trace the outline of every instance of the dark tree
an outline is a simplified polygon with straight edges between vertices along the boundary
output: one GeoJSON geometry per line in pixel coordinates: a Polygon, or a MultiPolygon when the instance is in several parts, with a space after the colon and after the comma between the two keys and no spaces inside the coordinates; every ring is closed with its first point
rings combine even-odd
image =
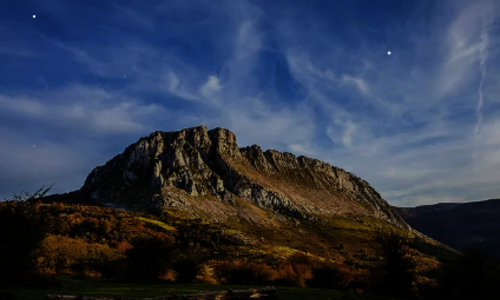
{"type": "Polygon", "coordinates": [[[373,282],[378,282],[378,290],[382,293],[394,297],[399,297],[403,298],[408,297],[412,294],[411,289],[416,275],[415,271],[416,263],[411,253],[411,249],[409,246],[410,239],[406,234],[392,230],[385,232],[381,232],[376,236],[375,240],[379,247],[379,253],[382,259],[382,263],[378,272],[374,272],[373,282]]]}
{"type": "Polygon", "coordinates": [[[127,277],[134,280],[145,281],[157,280],[166,270],[170,263],[173,250],[172,244],[172,239],[163,235],[159,235],[151,236],[141,235],[132,239],[131,242],[132,248],[125,251],[128,270],[127,271],[127,277]]]}
{"type": "Polygon", "coordinates": [[[189,251],[185,253],[175,255],[174,261],[172,263],[172,268],[177,274],[176,278],[176,282],[181,283],[192,283],[198,274],[200,270],[202,261],[199,256],[195,251],[189,251]]]}
{"type": "Polygon", "coordinates": [[[313,277],[307,281],[307,286],[317,288],[321,288],[340,289],[344,288],[345,284],[345,278],[341,271],[331,263],[325,263],[321,265],[314,268],[312,272],[313,277]]]}
{"type": "Polygon", "coordinates": [[[487,253],[478,248],[466,248],[456,260],[444,265],[442,269],[442,276],[440,284],[442,295],[444,299],[475,299],[479,300],[486,299],[500,299],[500,291],[497,284],[500,282],[498,262],[491,256],[487,253]]]}
{"type": "Polygon", "coordinates": [[[36,252],[42,242],[48,234],[54,223],[50,215],[42,213],[40,209],[40,203],[36,201],[38,197],[46,194],[48,190],[43,191],[39,190],[37,193],[30,195],[26,193],[26,196],[15,196],[13,200],[9,200],[4,202],[0,202],[0,284],[16,284],[28,282],[36,276],[36,265],[37,261],[36,252]]]}

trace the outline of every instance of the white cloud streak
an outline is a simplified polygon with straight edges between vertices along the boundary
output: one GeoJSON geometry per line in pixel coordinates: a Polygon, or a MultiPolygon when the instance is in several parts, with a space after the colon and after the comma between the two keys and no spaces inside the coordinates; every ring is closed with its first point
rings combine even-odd
{"type": "Polygon", "coordinates": [[[342,78],[345,83],[351,84],[355,86],[363,96],[370,96],[370,89],[367,83],[361,78],[351,76],[347,75],[343,75],[343,77],[342,78]]]}
{"type": "Polygon", "coordinates": [[[446,54],[437,88],[437,93],[441,96],[452,95],[464,88],[473,78],[471,71],[473,67],[481,58],[487,46],[488,42],[486,25],[493,19],[495,8],[493,1],[484,0],[469,2],[460,12],[457,18],[453,21],[449,27],[445,37],[446,54]]]}
{"type": "Polygon", "coordinates": [[[486,66],[487,54],[487,50],[489,42],[489,38],[487,30],[487,23],[485,22],[481,36],[480,60],[479,65],[481,73],[481,78],[480,83],[478,89],[478,102],[476,110],[477,114],[477,121],[474,130],[474,135],[477,137],[479,133],[481,123],[483,115],[482,116],[483,98],[483,85],[486,78],[487,64],[486,66]]]}
{"type": "Polygon", "coordinates": [[[167,111],[163,107],[152,104],[143,104],[139,100],[98,88],[78,85],[74,85],[35,96],[20,96],[0,95],[0,105],[4,111],[19,117],[29,118],[32,122],[37,120],[53,124],[59,124],[65,127],[83,128],[99,134],[141,132],[146,128],[146,124],[150,123],[152,118],[159,118],[166,115],[167,111]]]}
{"type": "MultiPolygon", "coordinates": [[[[203,1],[197,2],[196,9],[209,12],[224,22],[227,32],[218,36],[219,54],[226,59],[214,68],[203,68],[171,51],[151,45],[137,37],[121,36],[123,47],[103,46],[77,46],[46,39],[53,45],[64,50],[96,77],[113,80],[127,75],[130,84],[123,90],[96,88],[82,84],[37,95],[6,94],[0,95],[0,104],[5,112],[45,122],[58,122],[96,132],[118,134],[174,129],[202,124],[212,127],[225,127],[236,133],[240,147],[256,143],[263,147],[295,152],[324,160],[353,172],[374,185],[392,204],[413,205],[445,201],[486,198],[498,196],[499,171],[500,127],[495,114],[499,110],[488,101],[499,89],[492,82],[500,78],[493,47],[498,40],[498,34],[488,28],[496,17],[497,4],[493,1],[454,1],[454,9],[448,16],[436,15],[426,33],[415,32],[406,49],[396,43],[389,61],[387,55],[376,56],[382,45],[366,43],[355,51],[344,48],[341,40],[336,40],[321,19],[303,17],[300,11],[298,19],[284,10],[272,32],[276,37],[294,80],[304,88],[304,98],[291,102],[281,100],[271,88],[264,89],[258,77],[261,56],[271,35],[262,29],[263,13],[260,8],[246,1],[228,2],[221,7],[203,1]],[[157,104],[145,103],[139,95],[153,93],[161,99],[157,104]],[[167,107],[173,103],[190,107],[172,114],[167,107]],[[307,28],[295,25],[304,18],[307,28]]],[[[174,24],[179,31],[201,29],[202,21],[174,24]]],[[[162,12],[172,15],[188,4],[177,2],[162,7],[162,12]]],[[[137,14],[136,23],[152,31],[156,23],[148,23],[137,14]]],[[[125,6],[118,10],[131,17],[134,12],[125,6]]],[[[37,149],[44,147],[44,141],[36,141],[37,149]]],[[[62,154],[46,154],[50,158],[62,154]]]]}

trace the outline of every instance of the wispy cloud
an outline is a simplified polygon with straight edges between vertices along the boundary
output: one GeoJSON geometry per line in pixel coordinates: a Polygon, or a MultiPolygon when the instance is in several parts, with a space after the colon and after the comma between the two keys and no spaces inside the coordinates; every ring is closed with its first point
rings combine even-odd
{"type": "MultiPolygon", "coordinates": [[[[463,2],[455,7],[457,13],[447,20],[448,27],[443,44],[426,45],[447,50],[441,60],[433,49],[419,45],[417,49],[428,52],[417,53],[419,57],[433,57],[432,65],[422,65],[419,59],[414,67],[410,57],[389,69],[384,67],[395,56],[372,58],[367,65],[372,67],[362,69],[363,77],[344,75],[339,82],[335,69],[335,63],[349,59],[348,52],[339,51],[337,45],[325,51],[327,57],[313,57],[302,55],[295,45],[288,59],[295,77],[308,88],[309,94],[331,119],[324,133],[337,145],[332,149],[322,149],[318,156],[333,163],[337,162],[371,182],[386,197],[394,203],[411,205],[462,199],[475,199],[499,196],[500,190],[489,187],[489,181],[495,172],[479,161],[478,157],[490,157],[489,163],[497,166],[494,157],[495,148],[488,142],[495,138],[490,132],[482,134],[479,141],[471,136],[475,125],[483,123],[481,118],[472,118],[476,111],[479,117],[484,100],[486,51],[493,37],[482,22],[495,16],[494,6],[491,1],[473,5],[463,2]],[[345,89],[353,87],[365,99],[357,98],[345,89]],[[478,80],[479,88],[466,85],[478,80]],[[481,92],[479,100],[473,95],[481,92]],[[368,102],[376,107],[362,105],[368,102]],[[349,105],[356,100],[357,106],[349,105]],[[474,108],[474,99],[478,104],[474,108]],[[335,53],[333,60],[330,53],[335,53]],[[436,85],[434,78],[439,78],[436,85]]],[[[436,36],[431,38],[415,38],[418,43],[437,43],[442,35],[442,31],[436,30],[436,36]]],[[[491,126],[492,114],[484,124],[484,128],[491,126]]],[[[303,51],[308,52],[308,47],[303,45],[303,51]]],[[[498,72],[495,68],[490,73],[498,72]]]]}
{"type": "Polygon", "coordinates": [[[0,95],[0,104],[3,108],[4,113],[16,115],[20,118],[29,118],[31,122],[38,121],[55,124],[60,124],[66,127],[83,128],[98,133],[122,133],[141,132],[152,118],[167,114],[166,109],[159,105],[141,103],[138,99],[133,99],[119,93],[107,91],[103,89],[78,85],[74,85],[36,96],[27,96],[23,95],[15,96],[0,95]]]}
{"type": "Polygon", "coordinates": [[[479,66],[481,73],[481,78],[478,89],[478,102],[476,110],[477,112],[477,121],[474,129],[474,133],[477,138],[482,120],[482,110],[484,98],[483,91],[483,85],[486,78],[486,73],[487,67],[486,63],[487,57],[487,50],[489,39],[487,29],[487,23],[485,20],[485,24],[481,33],[481,38],[480,59],[479,66]]]}
{"type": "Polygon", "coordinates": [[[343,75],[342,79],[345,83],[353,85],[354,87],[358,89],[360,93],[364,96],[370,96],[370,89],[368,85],[362,78],[350,76],[348,75],[343,75]]]}
{"type": "Polygon", "coordinates": [[[259,144],[263,147],[295,152],[324,160],[353,172],[374,185],[392,204],[413,205],[444,201],[498,197],[500,130],[497,119],[500,112],[499,36],[495,26],[500,6],[493,0],[450,0],[428,5],[413,3],[411,9],[396,5],[388,9],[373,11],[346,1],[324,2],[319,9],[304,2],[281,6],[265,1],[171,1],[167,3],[103,2],[95,9],[53,0],[42,5],[53,20],[68,27],[68,32],[30,27],[32,39],[28,42],[13,35],[6,36],[10,42],[0,47],[0,61],[10,68],[0,95],[0,133],[6,140],[11,129],[27,138],[19,139],[0,155],[0,167],[23,170],[10,179],[10,186],[18,186],[29,167],[22,158],[37,150],[37,157],[50,162],[50,166],[39,163],[38,167],[50,169],[49,177],[29,177],[33,184],[50,178],[63,178],[59,174],[73,174],[74,181],[63,184],[71,189],[94,165],[105,161],[142,135],[155,130],[172,130],[202,124],[229,128],[237,134],[239,145],[259,144]],[[17,77],[27,89],[13,82],[17,63],[24,58],[8,49],[28,50],[44,58],[28,58],[37,66],[17,77]],[[93,16],[94,23],[85,25],[66,16],[79,10],[93,16]],[[76,165],[74,159],[90,151],[98,148],[100,153],[76,165]],[[48,129],[61,129],[57,138],[48,129]],[[42,130],[42,137],[36,137],[33,129],[42,130]],[[41,77],[45,84],[34,84],[41,77]],[[15,58],[15,65],[5,58],[15,58]],[[10,153],[19,153],[15,160],[10,153]]]}
{"type": "Polygon", "coordinates": [[[213,75],[210,75],[207,80],[203,85],[200,90],[201,95],[207,99],[212,99],[217,98],[216,93],[220,91],[222,87],[221,86],[218,77],[213,75]]]}
{"type": "Polygon", "coordinates": [[[438,95],[446,95],[455,93],[466,87],[475,76],[475,72],[472,71],[479,61],[487,59],[485,50],[488,46],[488,26],[491,22],[494,16],[495,8],[493,1],[486,0],[480,1],[469,2],[460,10],[458,15],[448,28],[445,38],[445,58],[437,88],[438,95]]]}

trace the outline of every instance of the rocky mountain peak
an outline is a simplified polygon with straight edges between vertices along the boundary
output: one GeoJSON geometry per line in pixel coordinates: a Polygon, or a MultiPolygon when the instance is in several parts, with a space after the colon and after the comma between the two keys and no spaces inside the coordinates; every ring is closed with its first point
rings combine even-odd
{"type": "Polygon", "coordinates": [[[204,209],[206,213],[215,213],[220,218],[230,217],[234,211],[234,204],[240,200],[256,207],[300,218],[316,218],[322,216],[368,215],[383,219],[401,227],[406,227],[406,224],[368,183],[353,174],[324,162],[303,156],[297,157],[292,153],[269,150],[264,151],[257,145],[239,148],[234,133],[221,127],[210,130],[203,125],[174,132],[157,131],[126,148],[124,152],[114,157],[103,166],[97,167],[89,174],[82,189],[89,191],[100,202],[125,203],[134,207],[149,208],[182,207],[194,216],[204,209]]]}

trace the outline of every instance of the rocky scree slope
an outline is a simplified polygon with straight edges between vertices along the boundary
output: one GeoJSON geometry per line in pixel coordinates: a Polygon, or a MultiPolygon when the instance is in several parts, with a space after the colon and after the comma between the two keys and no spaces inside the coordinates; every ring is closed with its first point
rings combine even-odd
{"type": "Polygon", "coordinates": [[[409,229],[408,225],[368,183],[351,173],[318,160],[302,156],[297,157],[291,153],[272,150],[262,151],[258,145],[239,148],[236,141],[236,137],[230,130],[219,128],[209,130],[204,125],[173,132],[156,132],[127,147],[124,152],[114,157],[104,165],[97,167],[88,175],[82,190],[88,192],[100,203],[124,204],[141,210],[175,208],[192,217],[208,216],[220,219],[240,217],[257,221],[281,215],[303,218],[359,216],[369,216],[384,220],[403,229],[409,229]]]}

